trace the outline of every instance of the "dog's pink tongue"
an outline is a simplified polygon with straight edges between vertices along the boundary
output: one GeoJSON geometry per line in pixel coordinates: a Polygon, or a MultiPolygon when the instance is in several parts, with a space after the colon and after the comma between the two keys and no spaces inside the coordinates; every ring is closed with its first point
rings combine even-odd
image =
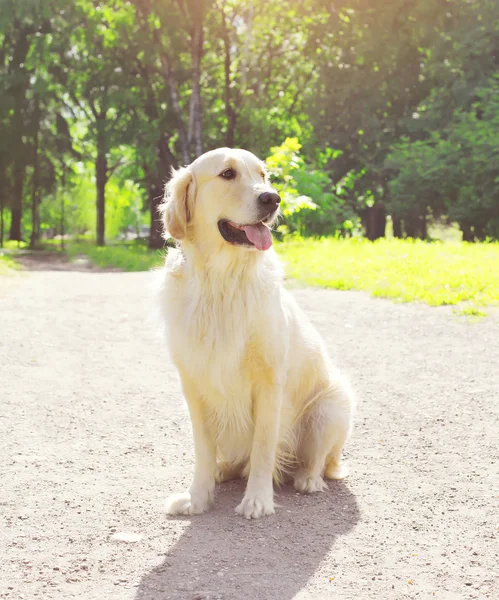
{"type": "Polygon", "coordinates": [[[248,238],[254,245],[258,250],[268,250],[272,245],[272,238],[271,233],[269,228],[262,223],[258,223],[257,225],[249,225],[243,226],[243,230],[244,230],[248,238]]]}

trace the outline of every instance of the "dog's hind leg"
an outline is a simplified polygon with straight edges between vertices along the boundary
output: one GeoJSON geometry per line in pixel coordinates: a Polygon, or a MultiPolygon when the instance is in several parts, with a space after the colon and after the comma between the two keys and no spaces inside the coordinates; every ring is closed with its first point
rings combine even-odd
{"type": "Polygon", "coordinates": [[[323,476],[332,479],[340,479],[346,476],[346,470],[341,463],[341,452],[350,431],[352,418],[353,404],[353,395],[347,383],[340,381],[317,395],[301,419],[298,435],[298,458],[300,465],[294,480],[294,486],[299,492],[311,493],[323,490],[325,486],[323,476]]]}
{"type": "Polygon", "coordinates": [[[227,481],[231,481],[242,477],[243,466],[240,464],[236,464],[225,461],[219,461],[216,468],[215,479],[217,483],[222,483],[227,481]]]}

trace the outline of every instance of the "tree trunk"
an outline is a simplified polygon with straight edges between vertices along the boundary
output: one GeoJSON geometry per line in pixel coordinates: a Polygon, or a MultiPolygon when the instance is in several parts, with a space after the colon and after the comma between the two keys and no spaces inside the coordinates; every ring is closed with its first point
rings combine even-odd
{"type": "Polygon", "coordinates": [[[366,232],[366,236],[369,240],[373,241],[385,236],[386,222],[386,212],[384,206],[381,204],[375,204],[371,207],[368,207],[365,212],[364,221],[366,232]]]}
{"type": "Polygon", "coordinates": [[[14,181],[11,211],[12,215],[10,231],[10,240],[22,241],[22,222],[23,200],[23,192],[26,163],[25,151],[23,139],[24,126],[23,121],[22,106],[24,102],[24,91],[21,98],[21,94],[16,94],[15,99],[13,122],[13,130],[18,137],[15,141],[15,154],[13,170],[13,177],[14,181]]]}
{"type": "Polygon", "coordinates": [[[379,206],[377,213],[376,226],[376,239],[380,238],[385,237],[386,231],[386,221],[387,215],[384,206],[379,206]]]}
{"type": "Polygon", "coordinates": [[[23,137],[25,132],[23,111],[26,95],[26,90],[29,84],[29,76],[26,71],[25,63],[30,47],[29,35],[33,32],[30,26],[26,26],[19,31],[19,36],[15,45],[13,56],[10,62],[8,71],[15,82],[10,91],[13,101],[13,113],[12,124],[14,165],[13,172],[14,185],[11,212],[12,216],[10,231],[10,240],[22,241],[22,225],[23,191],[26,163],[25,147],[23,137]]]}
{"type": "Polygon", "coordinates": [[[404,219],[405,232],[407,236],[414,239],[419,238],[423,240],[427,240],[427,228],[426,215],[422,214],[416,215],[414,214],[404,219]]]}
{"type": "Polygon", "coordinates": [[[0,248],[3,247],[4,243],[4,192],[2,188],[2,185],[0,183],[0,248]]]}
{"type": "Polygon", "coordinates": [[[18,157],[14,167],[14,184],[13,203],[11,209],[11,221],[10,234],[9,236],[10,240],[22,241],[22,204],[23,196],[24,174],[25,165],[22,158],[18,157]]]}
{"type": "Polygon", "coordinates": [[[474,239],[480,242],[482,242],[486,239],[485,228],[480,225],[475,224],[473,228],[474,235],[474,239]]]}
{"type": "Polygon", "coordinates": [[[172,103],[172,108],[176,118],[181,152],[184,165],[190,164],[190,153],[189,149],[188,136],[182,114],[175,76],[171,66],[169,57],[166,51],[162,46],[161,40],[157,28],[153,32],[153,37],[155,44],[158,49],[160,59],[162,66],[162,72],[163,78],[169,90],[172,103]]]}
{"type": "Polygon", "coordinates": [[[108,168],[104,133],[99,130],[97,137],[97,148],[96,171],[96,194],[97,198],[96,203],[96,220],[97,246],[105,246],[105,191],[108,175],[108,168]]]}
{"type": "Polygon", "coordinates": [[[203,51],[203,43],[204,39],[203,32],[203,14],[201,10],[194,17],[194,21],[192,37],[192,46],[191,50],[192,58],[192,100],[194,144],[194,155],[196,158],[203,153],[202,134],[202,118],[201,95],[200,85],[201,69],[201,62],[203,51]]]}
{"type": "Polygon", "coordinates": [[[150,231],[148,245],[150,249],[158,249],[164,247],[163,228],[158,210],[159,206],[163,200],[164,192],[164,180],[170,176],[170,172],[174,164],[174,158],[168,146],[168,139],[163,135],[159,140],[157,146],[157,152],[159,160],[158,167],[154,175],[150,170],[147,164],[142,165],[146,176],[147,185],[149,197],[150,215],[150,231]]]}
{"type": "Polygon", "coordinates": [[[460,222],[459,225],[462,232],[462,241],[465,242],[473,242],[474,240],[474,236],[472,232],[472,229],[470,224],[465,222],[460,222]]]}
{"type": "Polygon", "coordinates": [[[407,237],[412,238],[418,238],[418,218],[412,215],[411,216],[404,218],[404,226],[405,232],[407,237]]]}
{"type": "Polygon", "coordinates": [[[245,90],[247,83],[247,74],[249,71],[248,67],[251,60],[250,56],[251,54],[251,47],[253,40],[253,23],[255,10],[254,7],[254,0],[250,0],[246,18],[245,17],[246,25],[246,41],[242,53],[243,54],[241,64],[239,70],[241,74],[241,89],[245,90]]]}
{"type": "Polygon", "coordinates": [[[402,238],[402,218],[398,217],[392,215],[393,233],[394,237],[397,238],[402,238]]]}
{"type": "MultiPolygon", "coordinates": [[[[162,236],[162,227],[157,210],[160,203],[163,197],[163,180],[169,176],[171,169],[175,162],[174,158],[169,147],[169,141],[166,135],[161,134],[157,143],[157,153],[158,159],[154,176],[146,160],[142,165],[143,167],[149,198],[150,222],[150,231],[148,243],[149,247],[153,249],[161,248],[165,245],[162,236]]],[[[159,120],[159,114],[156,100],[153,89],[150,83],[148,71],[139,64],[140,69],[146,85],[147,98],[147,102],[145,106],[145,112],[151,120],[159,120]]]]}
{"type": "MultiPolygon", "coordinates": [[[[143,167],[145,173],[149,198],[150,216],[150,230],[148,243],[148,247],[152,249],[159,249],[164,247],[163,228],[158,209],[163,200],[164,192],[163,177],[157,175],[153,175],[145,163],[143,167]]],[[[157,146],[159,161],[159,165],[158,172],[168,174],[173,165],[173,157],[168,147],[168,140],[163,136],[159,141],[157,146]]]]}
{"type": "Polygon", "coordinates": [[[194,96],[191,94],[189,105],[188,131],[187,132],[189,149],[191,147],[193,135],[194,121],[194,96]]]}
{"type": "Polygon", "coordinates": [[[420,239],[425,240],[427,240],[428,236],[427,227],[427,223],[426,214],[425,216],[424,214],[420,216],[420,239]]]}
{"type": "Polygon", "coordinates": [[[33,168],[32,191],[32,228],[30,240],[30,247],[34,248],[38,240],[39,228],[38,208],[39,202],[39,158],[38,154],[39,142],[40,118],[40,105],[39,96],[37,93],[35,100],[35,107],[33,116],[35,129],[34,136],[33,153],[33,168]]]}
{"type": "Polygon", "coordinates": [[[62,183],[60,211],[60,223],[61,245],[61,249],[64,250],[65,246],[64,240],[65,232],[65,166],[63,163],[62,168],[62,183]]]}
{"type": "Polygon", "coordinates": [[[158,209],[163,200],[163,186],[160,181],[152,182],[149,187],[150,209],[150,231],[148,245],[149,249],[160,249],[164,247],[163,229],[158,209]]]}
{"type": "Polygon", "coordinates": [[[228,34],[225,12],[225,1],[220,9],[222,24],[222,35],[224,46],[224,50],[225,58],[224,62],[225,78],[225,110],[227,118],[227,128],[225,140],[226,147],[232,148],[234,145],[236,122],[237,115],[232,104],[231,93],[231,64],[230,45],[229,32],[228,34]]]}

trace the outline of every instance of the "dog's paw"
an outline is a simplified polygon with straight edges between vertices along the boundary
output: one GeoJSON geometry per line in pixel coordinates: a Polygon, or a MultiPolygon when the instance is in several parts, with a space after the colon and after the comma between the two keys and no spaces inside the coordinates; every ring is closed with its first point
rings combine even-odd
{"type": "Polygon", "coordinates": [[[236,507],[235,512],[240,515],[245,517],[247,519],[256,519],[266,515],[270,515],[275,513],[273,498],[271,493],[267,498],[265,494],[256,494],[254,495],[249,495],[245,496],[240,504],[236,507]]]}
{"type": "Polygon", "coordinates": [[[191,515],[202,514],[210,509],[212,503],[212,499],[209,494],[199,495],[195,495],[188,492],[174,494],[168,497],[165,504],[165,510],[168,515],[191,515]]]}
{"type": "Polygon", "coordinates": [[[294,481],[294,488],[298,491],[304,493],[313,493],[322,491],[327,488],[327,487],[323,479],[320,475],[315,476],[304,470],[300,470],[296,475],[294,481]]]}
{"type": "Polygon", "coordinates": [[[325,477],[329,479],[336,480],[340,480],[345,478],[348,476],[349,472],[348,468],[345,464],[333,462],[331,461],[326,467],[325,473],[325,477]]]}

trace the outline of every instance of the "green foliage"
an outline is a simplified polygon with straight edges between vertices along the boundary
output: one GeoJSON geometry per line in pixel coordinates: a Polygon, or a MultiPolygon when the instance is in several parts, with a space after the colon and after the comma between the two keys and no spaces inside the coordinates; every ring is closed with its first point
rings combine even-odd
{"type": "Polygon", "coordinates": [[[140,234],[140,229],[144,222],[144,216],[141,210],[143,203],[142,195],[138,185],[129,179],[122,182],[111,180],[108,185],[108,199],[106,207],[106,237],[109,239],[114,239],[123,234],[130,228],[138,235],[140,234]]]}
{"type": "Polygon", "coordinates": [[[284,217],[288,217],[299,211],[306,209],[315,210],[317,207],[309,196],[301,195],[298,191],[296,178],[299,172],[304,169],[304,162],[299,153],[301,146],[297,138],[287,138],[281,146],[270,148],[271,154],[266,160],[266,164],[273,182],[273,186],[281,196],[282,202],[281,210],[284,217]]]}
{"type": "MultiPolygon", "coordinates": [[[[64,231],[79,236],[95,230],[96,216],[95,196],[96,192],[96,184],[94,171],[91,164],[75,163],[73,172],[69,174],[65,186],[60,185],[50,194],[45,199],[41,206],[41,225],[42,231],[48,238],[61,233],[61,227],[62,203],[64,207],[64,231]]],[[[106,220],[106,237],[112,240],[124,234],[129,230],[138,235],[147,218],[142,211],[143,201],[143,194],[138,184],[129,179],[123,179],[114,177],[109,180],[107,187],[106,220]]]]}
{"type": "Polygon", "coordinates": [[[433,85],[415,109],[415,120],[409,136],[394,144],[385,164],[390,178],[390,210],[402,218],[419,214],[429,218],[441,215],[459,223],[465,240],[499,238],[499,197],[497,191],[497,177],[494,167],[497,163],[499,110],[497,68],[497,53],[499,49],[499,4],[490,0],[478,0],[449,5],[449,15],[445,25],[424,55],[424,78],[433,85]]]}
{"type": "MultiPolygon", "coordinates": [[[[337,185],[333,184],[324,169],[307,166],[300,154],[301,145],[297,138],[287,138],[280,146],[271,148],[271,153],[265,161],[274,186],[282,198],[281,210],[284,222],[277,228],[280,233],[287,234],[297,231],[300,235],[309,234],[332,234],[338,231],[345,232],[353,229],[356,218],[354,212],[350,210],[345,198],[345,192],[353,188],[355,176],[349,172],[337,185]]],[[[316,161],[320,167],[326,159],[342,155],[339,151],[331,151],[318,156],[316,161]]]]}
{"type": "Polygon", "coordinates": [[[395,173],[390,183],[391,196],[394,200],[393,207],[402,218],[409,215],[415,210],[421,213],[429,209],[434,216],[446,214],[450,219],[459,223],[466,239],[499,238],[499,195],[497,167],[499,160],[499,77],[494,77],[488,83],[488,87],[476,90],[476,100],[468,110],[457,110],[444,131],[433,133],[427,140],[411,142],[407,139],[395,146],[393,152],[387,157],[386,166],[395,173]]]}

